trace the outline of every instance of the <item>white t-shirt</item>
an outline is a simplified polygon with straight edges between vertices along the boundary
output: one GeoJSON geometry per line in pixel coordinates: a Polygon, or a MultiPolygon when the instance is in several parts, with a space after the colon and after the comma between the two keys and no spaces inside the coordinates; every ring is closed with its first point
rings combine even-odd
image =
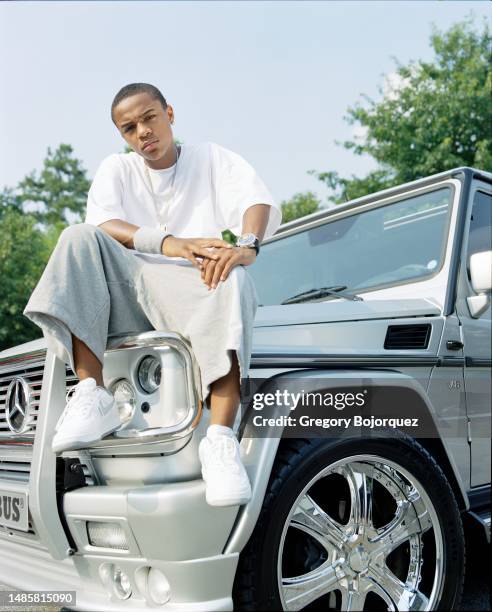
{"type": "MultiPolygon", "coordinates": [[[[270,214],[264,238],[272,236],[281,224],[281,209],[251,165],[239,155],[215,143],[207,142],[195,145],[182,144],[177,164],[165,170],[153,170],[147,167],[142,157],[134,152],[110,155],[101,162],[88,193],[86,217],[85,222],[97,226],[111,219],[120,219],[138,226],[159,227],[167,220],[167,231],[180,238],[213,237],[221,238],[221,232],[228,229],[237,235],[241,235],[243,215],[247,208],[256,204],[270,204],[270,214]],[[152,181],[154,196],[148,178],[152,181]]],[[[132,250],[135,255],[151,260],[175,261],[183,258],[169,258],[163,255],[142,253],[132,250]]]]}

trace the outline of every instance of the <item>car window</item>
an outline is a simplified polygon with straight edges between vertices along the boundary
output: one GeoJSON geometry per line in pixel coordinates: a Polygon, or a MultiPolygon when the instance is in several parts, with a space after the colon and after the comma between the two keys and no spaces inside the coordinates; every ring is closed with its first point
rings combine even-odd
{"type": "Polygon", "coordinates": [[[448,232],[451,205],[454,189],[446,186],[368,210],[353,213],[347,216],[263,245],[262,250],[255,264],[249,268],[257,289],[260,305],[280,304],[285,300],[299,293],[322,287],[343,286],[355,291],[396,285],[430,277],[439,271],[443,263],[448,232]]]}

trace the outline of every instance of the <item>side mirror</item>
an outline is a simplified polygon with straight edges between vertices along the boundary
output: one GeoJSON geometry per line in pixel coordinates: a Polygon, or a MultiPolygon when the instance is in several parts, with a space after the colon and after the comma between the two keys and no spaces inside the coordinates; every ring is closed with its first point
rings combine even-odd
{"type": "Polygon", "coordinates": [[[477,319],[488,308],[490,301],[490,295],[492,291],[492,251],[483,251],[471,255],[470,260],[470,275],[472,288],[480,295],[476,295],[467,297],[468,306],[472,317],[477,319]]]}

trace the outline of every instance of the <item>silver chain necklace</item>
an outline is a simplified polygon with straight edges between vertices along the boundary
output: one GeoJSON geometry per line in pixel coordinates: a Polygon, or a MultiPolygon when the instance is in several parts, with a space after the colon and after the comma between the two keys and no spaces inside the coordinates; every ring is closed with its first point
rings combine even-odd
{"type": "Polygon", "coordinates": [[[175,180],[177,171],[178,161],[180,155],[180,151],[174,143],[174,145],[176,156],[176,161],[174,166],[174,170],[171,183],[171,197],[167,199],[167,203],[165,207],[165,214],[161,214],[157,200],[157,196],[154,190],[149,170],[147,165],[144,161],[145,170],[157,216],[159,220],[159,228],[167,232],[168,230],[168,224],[167,215],[169,208],[175,197],[175,180]]]}

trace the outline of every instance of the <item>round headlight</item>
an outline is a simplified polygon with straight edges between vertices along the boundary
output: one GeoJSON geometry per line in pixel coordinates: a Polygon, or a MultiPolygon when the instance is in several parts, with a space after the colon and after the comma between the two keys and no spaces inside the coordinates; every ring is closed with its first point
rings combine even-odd
{"type": "Polygon", "coordinates": [[[124,379],[121,379],[112,386],[111,390],[114,395],[122,423],[126,423],[131,420],[135,412],[136,400],[135,392],[130,382],[124,379]]]}
{"type": "Polygon", "coordinates": [[[146,356],[141,362],[138,368],[138,380],[143,390],[149,393],[153,393],[159,388],[161,381],[161,364],[160,360],[152,356],[146,356]]]}

